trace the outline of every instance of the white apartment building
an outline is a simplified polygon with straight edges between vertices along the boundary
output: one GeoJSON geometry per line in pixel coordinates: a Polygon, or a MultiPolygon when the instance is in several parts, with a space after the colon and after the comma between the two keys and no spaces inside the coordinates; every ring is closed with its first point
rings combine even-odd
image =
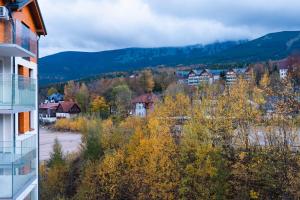
{"type": "Polygon", "coordinates": [[[38,56],[38,41],[40,36],[46,35],[46,31],[38,4],[37,0],[0,0],[0,199],[24,199],[28,200],[33,199],[38,199],[38,156],[39,152],[38,141],[38,110],[37,95],[38,87],[37,80],[38,68],[37,64],[38,56]]]}

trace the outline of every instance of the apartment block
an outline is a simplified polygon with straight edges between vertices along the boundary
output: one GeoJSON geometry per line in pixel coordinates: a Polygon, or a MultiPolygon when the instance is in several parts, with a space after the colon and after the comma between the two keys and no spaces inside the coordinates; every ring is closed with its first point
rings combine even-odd
{"type": "Polygon", "coordinates": [[[38,199],[38,154],[39,150],[38,143],[38,105],[37,100],[38,84],[37,80],[38,70],[38,57],[39,37],[47,34],[38,3],[36,0],[0,0],[0,199],[24,199],[28,200],[33,199],[38,199]]]}

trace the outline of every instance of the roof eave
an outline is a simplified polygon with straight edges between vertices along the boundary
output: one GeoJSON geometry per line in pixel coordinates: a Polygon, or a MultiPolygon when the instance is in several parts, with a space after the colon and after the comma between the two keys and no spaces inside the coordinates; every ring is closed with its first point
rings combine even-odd
{"type": "Polygon", "coordinates": [[[9,5],[12,10],[20,11],[21,10],[26,6],[27,6],[31,3],[33,3],[37,12],[38,13],[36,13],[41,27],[36,31],[39,36],[44,35],[44,36],[47,35],[47,31],[45,25],[42,15],[39,5],[38,1],[36,0],[27,0],[25,1],[20,3],[16,2],[11,2],[10,5],[9,5]]]}

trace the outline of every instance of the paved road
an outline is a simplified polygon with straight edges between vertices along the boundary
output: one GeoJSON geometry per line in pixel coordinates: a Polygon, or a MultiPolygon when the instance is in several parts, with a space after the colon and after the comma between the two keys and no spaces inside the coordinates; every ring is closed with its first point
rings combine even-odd
{"type": "Polygon", "coordinates": [[[44,128],[40,128],[40,160],[43,161],[48,160],[52,151],[55,138],[59,138],[58,139],[62,146],[63,151],[65,154],[68,153],[78,152],[80,148],[81,139],[81,135],[79,134],[67,132],[56,132],[44,128]]]}

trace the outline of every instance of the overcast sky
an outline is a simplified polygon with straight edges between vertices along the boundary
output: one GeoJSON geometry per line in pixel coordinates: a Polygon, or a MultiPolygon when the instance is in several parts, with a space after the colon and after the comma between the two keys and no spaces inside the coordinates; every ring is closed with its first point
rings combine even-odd
{"type": "Polygon", "coordinates": [[[218,41],[245,39],[252,39],[263,35],[267,33],[286,30],[300,30],[300,0],[39,0],[40,5],[48,33],[47,38],[41,38],[41,56],[43,56],[63,51],[75,50],[78,51],[98,51],[115,49],[129,47],[144,47],[177,46],[192,44],[205,44],[218,41]]]}

